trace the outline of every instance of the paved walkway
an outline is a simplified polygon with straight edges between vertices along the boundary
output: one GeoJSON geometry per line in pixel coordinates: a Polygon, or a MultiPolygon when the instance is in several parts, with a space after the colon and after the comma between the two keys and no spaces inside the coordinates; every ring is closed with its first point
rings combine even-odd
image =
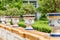
{"type": "Polygon", "coordinates": [[[0,40],[4,40],[1,38],[0,36],[0,40]]]}

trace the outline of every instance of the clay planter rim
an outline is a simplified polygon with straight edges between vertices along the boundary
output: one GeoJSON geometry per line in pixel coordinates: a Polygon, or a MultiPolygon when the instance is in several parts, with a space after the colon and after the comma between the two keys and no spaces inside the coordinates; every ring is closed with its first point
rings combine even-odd
{"type": "Polygon", "coordinates": [[[4,16],[0,16],[1,17],[6,17],[4,16]]]}
{"type": "Polygon", "coordinates": [[[20,18],[20,16],[5,16],[5,18],[20,18]]]}
{"type": "Polygon", "coordinates": [[[47,16],[60,16],[60,13],[47,13],[46,17],[47,16]]]}
{"type": "Polygon", "coordinates": [[[46,15],[48,19],[59,19],[60,17],[60,13],[47,13],[47,15],[46,15]]]}
{"type": "Polygon", "coordinates": [[[23,17],[35,17],[35,15],[23,15],[23,17]]]}
{"type": "Polygon", "coordinates": [[[26,18],[29,19],[33,19],[34,20],[35,19],[35,15],[23,15],[23,19],[26,20],[26,18]]]}
{"type": "Polygon", "coordinates": [[[11,16],[5,16],[5,18],[11,18],[11,16]]]}
{"type": "Polygon", "coordinates": [[[20,18],[20,16],[11,16],[11,18],[20,18]]]}

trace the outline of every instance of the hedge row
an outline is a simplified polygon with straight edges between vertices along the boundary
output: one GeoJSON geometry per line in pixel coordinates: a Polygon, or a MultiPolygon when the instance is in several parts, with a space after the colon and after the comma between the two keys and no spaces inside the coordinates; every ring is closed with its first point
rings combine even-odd
{"type": "MultiPolygon", "coordinates": [[[[39,31],[44,32],[50,33],[52,29],[51,28],[48,24],[48,22],[46,21],[36,21],[32,26],[34,29],[39,31]]],[[[26,28],[25,27],[27,26],[23,23],[25,22],[19,22],[19,26],[22,27],[26,28]]]]}

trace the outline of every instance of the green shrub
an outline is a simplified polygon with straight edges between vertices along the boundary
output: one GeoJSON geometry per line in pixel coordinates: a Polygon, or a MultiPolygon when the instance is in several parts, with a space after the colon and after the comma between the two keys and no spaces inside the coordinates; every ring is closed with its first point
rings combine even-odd
{"type": "Polygon", "coordinates": [[[48,21],[38,21],[36,22],[32,25],[34,29],[38,30],[39,31],[46,32],[50,33],[52,29],[51,28],[48,24],[48,21]]]}
{"type": "Polygon", "coordinates": [[[25,22],[19,22],[19,24],[17,24],[21,27],[25,28],[27,26],[23,23],[25,22]]]}
{"type": "MultiPolygon", "coordinates": [[[[32,26],[34,29],[35,30],[42,32],[45,32],[50,33],[52,29],[51,28],[48,24],[48,21],[36,21],[32,26]]],[[[20,22],[19,25],[20,26],[25,28],[27,26],[23,23],[25,22],[20,22]]]]}
{"type": "Polygon", "coordinates": [[[49,32],[51,32],[51,28],[46,24],[35,24],[31,26],[36,30],[43,32],[51,33],[49,32]]]}

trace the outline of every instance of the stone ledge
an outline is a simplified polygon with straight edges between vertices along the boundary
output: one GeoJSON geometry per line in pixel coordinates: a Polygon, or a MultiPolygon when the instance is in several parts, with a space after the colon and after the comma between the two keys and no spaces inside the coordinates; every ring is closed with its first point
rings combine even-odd
{"type": "Polygon", "coordinates": [[[4,25],[1,25],[0,23],[0,28],[2,28],[11,32],[12,33],[14,33],[24,38],[26,38],[30,40],[60,40],[60,38],[52,37],[48,36],[48,33],[41,32],[34,30],[25,30],[24,28],[18,27],[19,28],[8,27],[4,25]]]}

